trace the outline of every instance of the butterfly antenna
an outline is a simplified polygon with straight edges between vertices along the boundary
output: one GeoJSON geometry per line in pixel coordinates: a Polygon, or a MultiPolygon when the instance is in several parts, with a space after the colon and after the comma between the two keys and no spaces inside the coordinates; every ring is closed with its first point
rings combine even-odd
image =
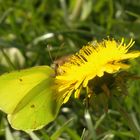
{"type": "Polygon", "coordinates": [[[47,45],[47,49],[49,54],[49,56],[53,64],[53,59],[50,51],[52,47],[51,45],[47,45]]]}
{"type": "Polygon", "coordinates": [[[54,60],[57,60],[58,54],[60,50],[64,47],[64,43],[62,43],[59,47],[58,49],[54,60]]]}

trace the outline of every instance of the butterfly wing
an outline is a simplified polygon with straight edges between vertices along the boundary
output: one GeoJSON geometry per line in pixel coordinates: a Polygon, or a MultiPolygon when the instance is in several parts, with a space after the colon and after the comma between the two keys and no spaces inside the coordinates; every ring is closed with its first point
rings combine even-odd
{"type": "Polygon", "coordinates": [[[45,125],[54,120],[59,110],[61,103],[61,102],[56,101],[54,94],[54,90],[52,86],[53,82],[53,80],[52,79],[48,79],[43,81],[31,90],[21,101],[16,108],[13,113],[8,115],[8,119],[12,126],[14,128],[26,131],[30,131],[39,129],[43,127],[45,125]],[[32,96],[32,98],[29,97],[32,96]]]}
{"type": "Polygon", "coordinates": [[[40,67],[36,67],[24,70],[13,72],[0,76],[0,109],[6,113],[8,114],[8,118],[11,124],[14,128],[26,131],[27,130],[33,130],[41,128],[41,127],[54,119],[58,111],[53,110],[55,109],[58,110],[56,106],[57,106],[57,102],[54,98],[54,93],[52,88],[53,86],[53,79],[51,75],[55,73],[54,72],[50,67],[46,66],[42,66],[40,67]],[[44,120],[43,118],[46,114],[46,118],[44,120]]]}

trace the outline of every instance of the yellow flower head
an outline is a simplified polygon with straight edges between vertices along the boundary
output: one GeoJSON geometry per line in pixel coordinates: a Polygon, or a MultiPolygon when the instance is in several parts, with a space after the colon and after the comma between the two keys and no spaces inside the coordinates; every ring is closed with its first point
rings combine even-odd
{"type": "Polygon", "coordinates": [[[122,61],[125,60],[133,58],[140,56],[140,52],[128,52],[128,51],[132,46],[134,43],[134,41],[130,40],[129,44],[127,46],[124,42],[123,38],[121,42],[117,42],[113,39],[114,40],[107,39],[109,40],[104,40],[101,42],[97,42],[90,43],[82,48],[79,52],[69,58],[69,60],[62,65],[58,67],[57,71],[59,72],[57,76],[56,77],[56,83],[58,87],[58,98],[63,98],[63,103],[67,102],[70,96],[74,91],[75,98],[79,97],[80,92],[82,88],[88,86],[88,81],[96,77],[102,77],[106,71],[106,73],[114,73],[122,69],[128,68],[129,66],[122,61]]]}

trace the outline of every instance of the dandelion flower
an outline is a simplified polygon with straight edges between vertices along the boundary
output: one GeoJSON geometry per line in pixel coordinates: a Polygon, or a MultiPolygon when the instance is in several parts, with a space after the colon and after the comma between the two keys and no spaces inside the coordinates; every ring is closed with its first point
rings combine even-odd
{"type": "Polygon", "coordinates": [[[121,42],[116,41],[113,39],[108,39],[106,40],[101,41],[103,42],[98,42],[90,43],[82,48],[79,52],[69,58],[67,62],[57,68],[58,73],[55,80],[58,88],[58,98],[59,98],[63,99],[63,103],[66,103],[69,99],[69,98],[73,92],[76,99],[77,98],[78,98],[80,94],[81,89],[88,86],[88,82],[96,77],[101,77],[103,76],[105,72],[111,74],[115,73],[121,69],[125,69],[129,67],[129,65],[125,64],[124,61],[129,59],[138,57],[140,56],[140,52],[138,51],[134,51],[128,52],[129,49],[133,46],[134,42],[131,38],[130,42],[126,45],[123,38],[121,42]]]}

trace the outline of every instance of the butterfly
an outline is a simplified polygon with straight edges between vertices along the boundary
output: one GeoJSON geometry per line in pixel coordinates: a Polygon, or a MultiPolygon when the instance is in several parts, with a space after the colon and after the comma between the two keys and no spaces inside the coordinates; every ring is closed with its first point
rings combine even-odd
{"type": "Polygon", "coordinates": [[[7,114],[7,116],[8,120],[12,127],[18,130],[22,130],[27,132],[35,130],[40,129],[55,119],[59,111],[60,107],[62,103],[55,99],[55,88],[53,88],[54,82],[54,76],[53,78],[54,71],[51,67],[47,66],[38,66],[36,67],[35,67],[23,70],[7,73],[0,76],[0,110],[1,110],[7,114]]]}

